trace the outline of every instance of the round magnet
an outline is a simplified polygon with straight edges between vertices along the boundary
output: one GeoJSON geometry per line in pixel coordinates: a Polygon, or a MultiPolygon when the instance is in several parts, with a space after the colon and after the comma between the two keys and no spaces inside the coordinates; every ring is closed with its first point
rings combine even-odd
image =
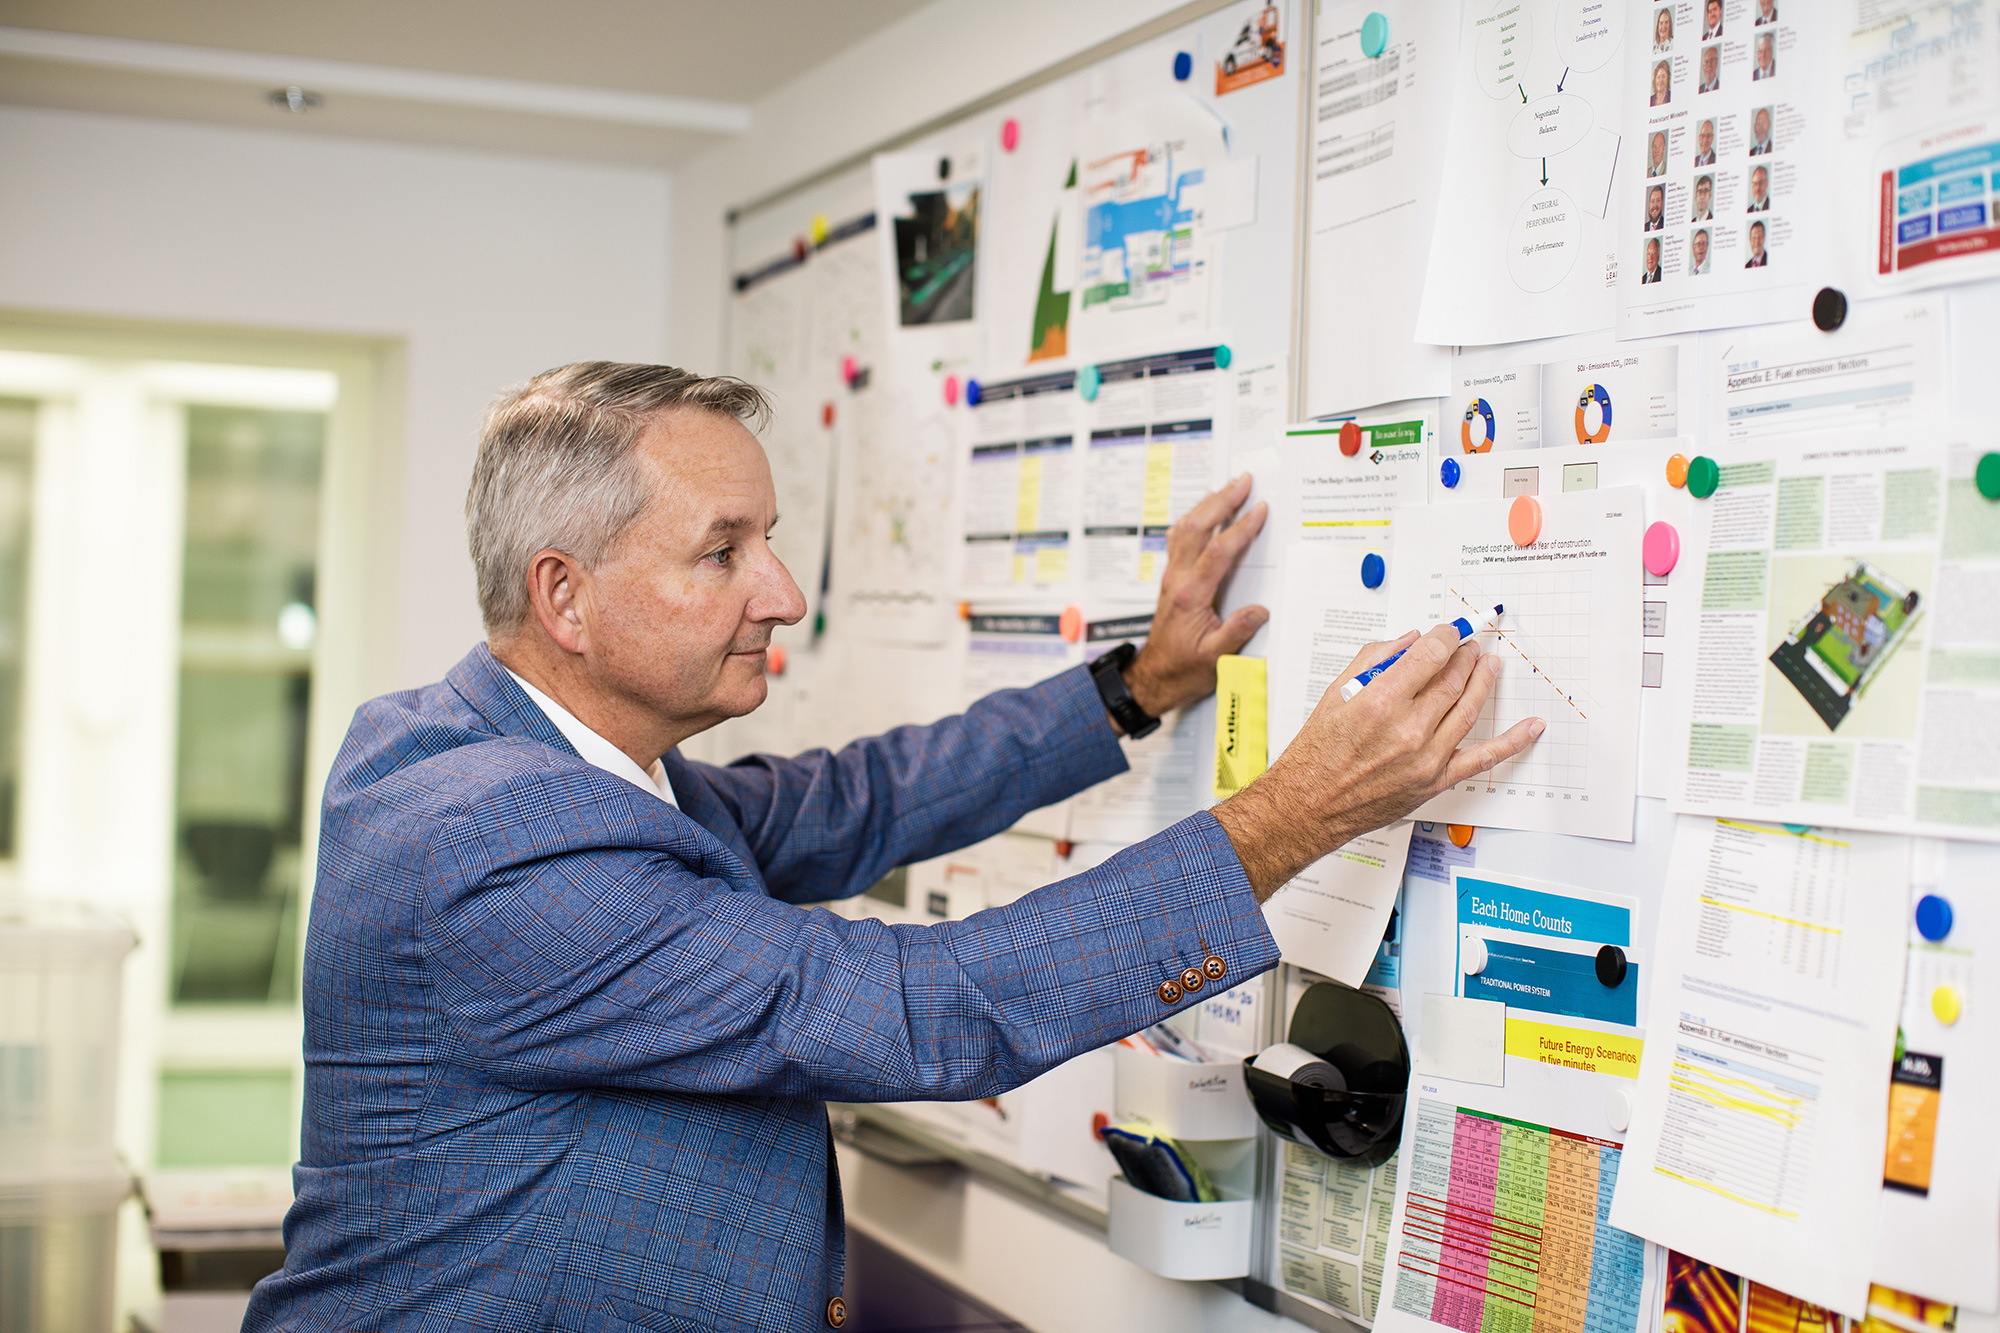
{"type": "Polygon", "coordinates": [[[1976,487],[1980,495],[1989,500],[2000,500],[2000,452],[1988,452],[1981,457],[1976,466],[1974,477],[1976,487]]]}
{"type": "Polygon", "coordinates": [[[1608,1125],[1613,1132],[1624,1134],[1630,1127],[1632,1107],[1629,1094],[1622,1089],[1613,1089],[1606,1097],[1605,1109],[1608,1125]]]}
{"type": "Polygon", "coordinates": [[[1344,456],[1353,457],[1359,453],[1362,443],[1362,431],[1356,422],[1348,421],[1341,426],[1338,437],[1338,448],[1344,456]]]}
{"type": "Polygon", "coordinates": [[[1462,848],[1468,847],[1473,838],[1476,826],[1457,824],[1447,824],[1447,835],[1450,842],[1455,846],[1462,848]]]}
{"type": "Polygon", "coordinates": [[[1000,131],[1000,142],[1003,150],[1011,153],[1017,148],[1020,135],[1020,129],[1018,121],[1013,118],[1008,118],[1003,124],[1000,131]]]}
{"type": "Polygon", "coordinates": [[[1689,461],[1683,454],[1675,453],[1667,460],[1665,468],[1666,478],[1671,486],[1677,489],[1684,487],[1687,483],[1689,468],[1689,461]]]}
{"type": "Polygon", "coordinates": [[[1462,973],[1467,976],[1475,976],[1483,972],[1489,960],[1487,947],[1484,941],[1477,936],[1468,934],[1463,938],[1460,953],[1460,964],[1462,973]]]}
{"type": "Polygon", "coordinates": [[[970,620],[972,613],[972,609],[969,601],[960,601],[957,608],[958,616],[959,620],[970,620]]]}
{"type": "Polygon", "coordinates": [[[947,405],[956,405],[959,398],[960,385],[956,375],[947,375],[943,383],[943,396],[947,405]]]}
{"type": "Polygon", "coordinates": [[[1595,957],[1595,974],[1600,983],[1608,988],[1615,988],[1622,984],[1627,975],[1629,967],[1628,961],[1622,949],[1614,945],[1607,944],[1600,947],[1595,957]]]}
{"type": "Polygon", "coordinates": [[[1190,78],[1192,71],[1192,56],[1187,52],[1183,51],[1175,54],[1172,65],[1173,76],[1176,81],[1185,81],[1190,78]]]}
{"type": "Polygon", "coordinates": [[[1075,643],[1081,639],[1085,626],[1084,617],[1080,608],[1074,605],[1068,605],[1061,611],[1059,618],[1059,632],[1065,641],[1075,643]]]}
{"type": "Polygon", "coordinates": [[[1361,563],[1360,573],[1361,581],[1366,588],[1373,589],[1377,588],[1383,583],[1386,572],[1385,563],[1381,555],[1371,552],[1365,555],[1361,563]]]}
{"type": "Polygon", "coordinates": [[[1510,537],[1517,546],[1526,547],[1533,545],[1540,537],[1542,529],[1542,511],[1537,497],[1529,495],[1519,495],[1515,499],[1510,507],[1508,518],[1508,529],[1510,537]]]}
{"type": "Polygon", "coordinates": [[[1226,369],[1231,365],[1233,358],[1232,348],[1225,344],[1218,344],[1213,351],[1214,362],[1218,369],[1226,369]]]}
{"type": "Polygon", "coordinates": [[[970,406],[976,407],[980,404],[983,394],[981,383],[976,379],[968,379],[965,388],[966,403],[970,406]]]}
{"type": "Polygon", "coordinates": [[[823,404],[821,416],[823,427],[831,428],[835,420],[835,404],[830,400],[823,404]]]}
{"type": "Polygon", "coordinates": [[[1936,894],[1925,894],[1919,899],[1915,909],[1915,922],[1921,937],[1930,942],[1942,941],[1951,931],[1954,924],[1954,912],[1948,900],[1936,894]]]}
{"type": "Polygon", "coordinates": [[[1796,836],[1803,836],[1811,831],[1812,825],[1787,823],[1782,825],[1786,830],[1796,836]]]}
{"type": "Polygon", "coordinates": [[[1440,465],[1440,479],[1443,486],[1448,489],[1457,487],[1462,475],[1462,467],[1456,459],[1445,458],[1440,465]]]}
{"type": "Polygon", "coordinates": [[[785,669],[786,661],[786,652],[783,646],[778,644],[770,644],[766,652],[766,659],[767,673],[771,675],[781,675],[785,669]]]}
{"type": "Polygon", "coordinates": [[[851,386],[859,374],[859,364],[857,360],[851,353],[843,357],[841,365],[841,374],[844,382],[851,386]]]}
{"type": "Polygon", "coordinates": [[[1718,488],[1720,471],[1719,466],[1714,460],[1704,455],[1699,455],[1690,461],[1687,472],[1687,490],[1697,498],[1708,498],[1718,488]]]}
{"type": "Polygon", "coordinates": [[[939,181],[945,181],[950,178],[951,170],[951,159],[947,156],[940,158],[937,165],[937,173],[939,181]]]}
{"type": "Polygon", "coordinates": [[[1101,377],[1096,366],[1088,364],[1079,371],[1077,381],[1078,392],[1085,401],[1093,401],[1097,395],[1101,384],[1101,377]]]}
{"type": "Polygon", "coordinates": [[[795,261],[803,262],[808,254],[809,246],[805,237],[796,237],[793,243],[792,250],[792,256],[795,261]]]}
{"type": "Polygon", "coordinates": [[[1647,528],[1643,537],[1642,556],[1645,569],[1655,577],[1664,578],[1675,568],[1680,552],[1680,543],[1677,531],[1672,525],[1664,521],[1656,521],[1647,528]]]}
{"type": "Polygon", "coordinates": [[[823,214],[817,214],[812,218],[810,226],[811,240],[816,247],[824,244],[830,229],[827,217],[823,214]]]}
{"type": "Polygon", "coordinates": [[[1938,986],[1931,994],[1931,1009],[1938,1021],[1947,1026],[1955,1025],[1962,1013],[1962,1002],[1959,993],[1955,987],[1947,984],[1938,986]]]}
{"type": "Polygon", "coordinates": [[[1365,18],[1360,31],[1360,44],[1363,55],[1371,59],[1380,57],[1385,51],[1388,38],[1389,24],[1386,16],[1378,11],[1371,13],[1365,18]]]}
{"type": "Polygon", "coordinates": [[[1848,312],[1848,302],[1843,292],[1831,287],[1824,287],[1816,294],[1812,307],[1812,320],[1821,331],[1830,332],[1837,330],[1843,325],[1848,312]]]}

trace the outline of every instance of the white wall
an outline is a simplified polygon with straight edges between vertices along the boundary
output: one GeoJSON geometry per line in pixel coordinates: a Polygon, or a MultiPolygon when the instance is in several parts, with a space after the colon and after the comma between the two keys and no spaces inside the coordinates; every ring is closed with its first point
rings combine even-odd
{"type": "Polygon", "coordinates": [[[402,581],[392,685],[434,681],[481,636],[460,514],[482,410],[499,389],[558,363],[594,357],[658,361],[665,350],[671,181],[665,173],[78,113],[0,106],[0,307],[90,315],[393,337],[407,344],[401,509],[402,581]]]}
{"type": "Polygon", "coordinates": [[[1178,0],[1007,0],[937,0],[753,104],[752,132],[683,165],[675,174],[670,360],[697,370],[720,370],[727,259],[724,212],[851,154],[865,149],[1182,7],[1178,0]]]}

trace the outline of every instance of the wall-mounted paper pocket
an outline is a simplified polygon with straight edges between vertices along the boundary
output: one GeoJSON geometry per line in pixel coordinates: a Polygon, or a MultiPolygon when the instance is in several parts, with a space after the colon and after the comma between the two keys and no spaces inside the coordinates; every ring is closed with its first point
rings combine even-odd
{"type": "Polygon", "coordinates": [[[1464,999],[1448,995],[1428,994],[1423,995],[1415,1065],[1417,1073],[1466,1083],[1493,1086],[1504,1086],[1505,1063],[1506,1005],[1500,1002],[1464,999]]]}

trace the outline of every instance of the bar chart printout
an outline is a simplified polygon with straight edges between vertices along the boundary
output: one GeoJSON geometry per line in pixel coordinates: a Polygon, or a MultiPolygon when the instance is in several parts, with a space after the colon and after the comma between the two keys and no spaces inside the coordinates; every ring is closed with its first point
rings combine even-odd
{"type": "Polygon", "coordinates": [[[1425,1099],[1419,1104],[1402,1241],[1396,1260],[1395,1310],[1465,1333],[1635,1333],[1640,1323],[1644,1276],[1644,1241],[1607,1223],[1622,1150],[1618,1144],[1425,1099]]]}

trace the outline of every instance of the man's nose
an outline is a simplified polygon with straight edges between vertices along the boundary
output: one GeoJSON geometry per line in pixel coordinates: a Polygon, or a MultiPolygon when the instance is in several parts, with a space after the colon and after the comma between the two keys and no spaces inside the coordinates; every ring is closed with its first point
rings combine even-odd
{"type": "Polygon", "coordinates": [[[748,618],[758,622],[774,620],[785,625],[796,624],[805,616],[806,604],[802,592],[784,564],[775,552],[766,547],[766,557],[761,574],[761,584],[748,609],[748,618]]]}

